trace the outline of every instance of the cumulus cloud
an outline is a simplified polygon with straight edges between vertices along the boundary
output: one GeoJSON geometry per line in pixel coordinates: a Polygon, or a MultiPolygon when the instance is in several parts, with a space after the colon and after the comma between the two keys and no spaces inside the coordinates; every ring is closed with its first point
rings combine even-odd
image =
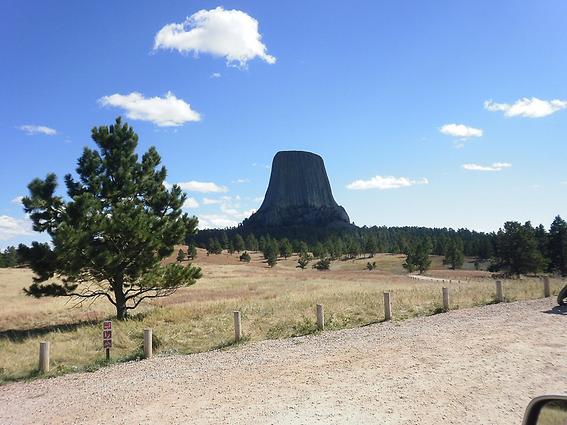
{"type": "Polygon", "coordinates": [[[198,216],[199,222],[198,226],[200,229],[213,228],[220,228],[233,227],[237,226],[238,222],[230,218],[223,215],[213,214],[204,214],[198,216]]]}
{"type": "Polygon", "coordinates": [[[241,67],[246,67],[248,61],[259,58],[270,64],[275,64],[276,58],[268,54],[266,45],[262,43],[262,37],[258,30],[258,21],[241,10],[226,10],[220,7],[210,10],[201,10],[188,17],[183,23],[171,23],[166,25],[156,34],[154,42],[154,50],[161,49],[174,49],[182,53],[193,52],[197,55],[202,52],[226,59],[228,65],[235,65],[241,67]]]}
{"type": "Polygon", "coordinates": [[[199,204],[197,200],[191,197],[187,197],[183,205],[183,208],[186,209],[196,208],[199,207],[199,204]]]}
{"type": "Polygon", "coordinates": [[[483,165],[471,163],[461,165],[465,170],[474,171],[501,171],[512,166],[513,165],[509,163],[497,162],[490,165],[483,165]]]}
{"type": "Polygon", "coordinates": [[[544,100],[534,97],[530,98],[524,97],[511,104],[507,103],[496,103],[490,100],[484,102],[484,108],[489,111],[494,112],[504,112],[504,115],[508,117],[518,117],[539,118],[548,116],[562,109],[567,108],[567,100],[561,100],[557,99],[551,100],[544,100]]]}
{"type": "Polygon", "coordinates": [[[10,216],[4,215],[0,215],[0,240],[7,240],[19,236],[27,235],[31,234],[31,223],[26,219],[18,219],[10,216]]]}
{"type": "Polygon", "coordinates": [[[221,78],[222,74],[221,76],[221,73],[215,72],[216,73],[212,73],[210,77],[213,78],[221,78]]]}
{"type": "Polygon", "coordinates": [[[39,125],[26,124],[19,127],[19,129],[26,133],[28,135],[32,135],[41,134],[49,136],[53,136],[57,134],[56,130],[47,126],[39,125]]]}
{"type": "Polygon", "coordinates": [[[441,127],[440,130],[441,133],[449,136],[462,138],[479,137],[483,136],[483,130],[481,129],[470,127],[463,124],[457,124],[451,123],[453,124],[446,124],[441,127]]]}
{"type": "Polygon", "coordinates": [[[220,193],[227,192],[228,188],[225,186],[219,185],[215,183],[211,182],[188,181],[190,182],[181,182],[176,184],[183,190],[194,192],[207,193],[220,193]]]}
{"type": "Polygon", "coordinates": [[[118,93],[102,97],[97,101],[103,106],[120,108],[124,110],[128,118],[135,120],[148,121],[162,127],[180,126],[187,122],[200,121],[201,118],[199,113],[191,109],[190,105],[170,92],[167,92],[164,97],[156,97],[146,98],[141,93],[135,92],[126,95],[118,94],[118,93]]]}
{"type": "Polygon", "coordinates": [[[425,184],[429,183],[428,179],[424,178],[413,180],[406,177],[382,176],[377,175],[368,180],[356,180],[347,185],[347,188],[353,190],[358,190],[377,189],[381,190],[394,189],[416,185],[425,184]]]}

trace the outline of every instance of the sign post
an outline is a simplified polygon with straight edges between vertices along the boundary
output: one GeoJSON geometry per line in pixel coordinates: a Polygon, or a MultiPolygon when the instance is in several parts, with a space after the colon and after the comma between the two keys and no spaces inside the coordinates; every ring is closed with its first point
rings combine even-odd
{"type": "Polygon", "coordinates": [[[112,322],[110,321],[104,321],[103,324],[103,348],[105,349],[106,355],[106,360],[110,360],[110,350],[112,346],[112,322]]]}

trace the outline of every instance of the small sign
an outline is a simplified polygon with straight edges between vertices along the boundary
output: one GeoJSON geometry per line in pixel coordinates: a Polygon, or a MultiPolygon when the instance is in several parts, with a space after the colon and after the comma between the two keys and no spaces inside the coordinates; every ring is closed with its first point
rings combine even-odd
{"type": "Polygon", "coordinates": [[[112,322],[110,321],[104,321],[103,324],[103,348],[106,349],[110,349],[112,346],[112,322]]]}

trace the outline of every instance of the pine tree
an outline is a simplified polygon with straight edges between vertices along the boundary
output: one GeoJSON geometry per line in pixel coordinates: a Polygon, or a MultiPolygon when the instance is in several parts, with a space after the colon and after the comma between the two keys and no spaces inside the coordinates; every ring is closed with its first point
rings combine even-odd
{"type": "Polygon", "coordinates": [[[192,242],[191,242],[188,248],[188,258],[192,260],[196,258],[197,256],[197,250],[195,244],[192,242]]]}
{"type": "Polygon", "coordinates": [[[280,255],[286,259],[292,255],[293,248],[290,242],[287,238],[285,238],[281,241],[280,246],[280,255]]]}
{"type": "Polygon", "coordinates": [[[377,244],[376,239],[373,235],[369,235],[366,240],[365,245],[365,250],[368,255],[372,258],[375,254],[377,250],[377,244]]]}
{"type": "Polygon", "coordinates": [[[246,237],[245,248],[246,250],[251,251],[258,251],[259,249],[258,242],[254,235],[255,234],[250,234],[246,237]]]}
{"type": "Polygon", "coordinates": [[[298,262],[297,268],[301,268],[302,270],[306,268],[311,260],[311,256],[305,251],[306,252],[302,252],[299,257],[298,262]]]}
{"type": "Polygon", "coordinates": [[[241,235],[237,233],[234,238],[234,249],[239,253],[245,250],[245,242],[241,235]]]}
{"type": "Polygon", "coordinates": [[[457,240],[450,241],[446,246],[445,257],[442,264],[449,265],[451,269],[461,268],[464,262],[464,257],[462,243],[460,240],[456,239],[457,240]]]}
{"type": "Polygon", "coordinates": [[[563,276],[567,276],[567,223],[559,216],[557,216],[551,225],[549,233],[549,243],[548,248],[550,260],[550,268],[554,271],[558,271],[563,276]]]}
{"type": "Polygon", "coordinates": [[[166,167],[158,168],[161,160],[155,148],[151,147],[139,161],[136,152],[138,138],[133,129],[118,118],[114,125],[94,128],[91,135],[99,150],[85,148],[76,169],[79,179],[75,180],[70,174],[65,176],[68,197],[55,196],[57,183],[55,174],[48,174],[45,180],[35,179],[28,186],[30,193],[22,202],[33,223],[34,230],[47,233],[51,238],[51,244],[34,243],[27,253],[27,259],[36,276],[32,285],[24,291],[35,297],[52,296],[66,296],[82,299],[105,298],[116,307],[118,320],[126,318],[128,311],[134,309],[145,299],[168,296],[181,287],[194,284],[201,276],[201,269],[177,264],[162,265],[161,260],[173,253],[174,246],[196,231],[197,219],[181,212],[186,197],[176,184],[169,190],[164,186],[166,167]],[[44,283],[55,276],[61,277],[62,283],[44,283]]]}
{"type": "Polygon", "coordinates": [[[327,258],[323,258],[313,265],[313,269],[314,268],[321,271],[329,270],[331,261],[327,258]]]}
{"type": "Polygon", "coordinates": [[[186,255],[184,251],[181,249],[179,249],[178,254],[176,259],[178,262],[182,262],[186,259],[186,255]]]}
{"type": "Polygon", "coordinates": [[[240,255],[239,259],[241,262],[245,262],[249,263],[251,260],[251,256],[245,251],[244,253],[240,255]]]}
{"type": "Polygon", "coordinates": [[[314,257],[317,258],[321,259],[325,257],[327,254],[326,250],[324,246],[321,242],[317,242],[313,248],[312,250],[313,254],[314,257]]]}
{"type": "Polygon", "coordinates": [[[534,229],[529,221],[523,225],[517,222],[506,222],[503,229],[498,230],[496,237],[496,250],[495,255],[497,263],[494,268],[501,270],[505,270],[512,274],[521,275],[519,274],[536,273],[542,271],[546,265],[546,260],[540,252],[534,229]]]}
{"type": "Polygon", "coordinates": [[[275,249],[270,249],[268,254],[267,257],[267,263],[270,267],[274,267],[277,263],[277,255],[275,249]]]}

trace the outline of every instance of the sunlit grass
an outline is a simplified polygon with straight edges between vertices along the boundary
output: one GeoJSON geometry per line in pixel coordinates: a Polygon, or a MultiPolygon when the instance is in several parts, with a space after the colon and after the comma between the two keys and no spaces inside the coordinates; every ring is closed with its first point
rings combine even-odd
{"type": "MultiPolygon", "coordinates": [[[[422,315],[436,314],[442,311],[442,286],[450,286],[451,308],[466,308],[494,302],[495,293],[494,280],[486,279],[456,283],[459,271],[454,273],[455,278],[452,284],[429,281],[417,281],[384,272],[364,271],[364,260],[334,264],[331,271],[295,270],[293,258],[282,262],[274,269],[268,269],[256,255],[250,265],[234,263],[218,265],[210,258],[203,261],[205,277],[194,286],[179,291],[173,296],[145,307],[125,322],[113,321],[113,362],[141,357],[144,328],[153,328],[154,352],[158,355],[177,353],[192,353],[231,346],[234,341],[233,310],[241,310],[244,342],[298,336],[316,332],[316,303],[324,304],[326,329],[340,329],[361,326],[383,320],[383,291],[392,291],[393,319],[400,320],[422,315]]],[[[1,270],[0,281],[6,296],[0,302],[0,382],[37,376],[39,341],[51,341],[51,375],[77,370],[92,370],[105,364],[101,333],[101,321],[113,315],[111,306],[98,302],[87,308],[70,310],[61,299],[34,300],[24,296],[20,289],[29,282],[31,275],[27,270],[1,270]]],[[[504,293],[507,301],[541,298],[544,292],[540,279],[504,280],[504,293]]],[[[563,285],[558,279],[551,279],[552,292],[556,294],[563,285]]],[[[389,267],[395,268],[393,257],[383,256],[389,267]]]]}

